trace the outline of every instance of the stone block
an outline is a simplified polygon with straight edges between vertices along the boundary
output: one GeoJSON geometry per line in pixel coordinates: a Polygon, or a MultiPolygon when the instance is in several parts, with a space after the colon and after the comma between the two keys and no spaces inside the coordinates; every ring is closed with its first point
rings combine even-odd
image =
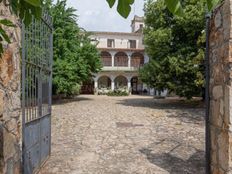
{"type": "Polygon", "coordinates": [[[224,100],[222,99],[220,99],[220,114],[223,115],[224,115],[224,100]]]}
{"type": "Polygon", "coordinates": [[[232,134],[230,131],[229,134],[229,153],[230,151],[229,156],[229,167],[232,174],[232,134]]]}
{"type": "MultiPolygon", "coordinates": [[[[214,126],[211,126],[210,128],[211,132],[210,136],[211,134],[211,149],[212,151],[216,151],[217,149],[217,138],[216,134],[217,136],[217,131],[214,126]]],[[[217,161],[213,160],[213,163],[217,163],[217,161]]]]}
{"type": "Polygon", "coordinates": [[[230,126],[232,122],[232,87],[227,85],[226,87],[225,85],[225,90],[224,105],[225,112],[224,117],[224,122],[226,126],[230,127],[230,126]]]}
{"type": "Polygon", "coordinates": [[[231,3],[230,0],[225,0],[227,1],[224,1],[221,8],[222,8],[222,11],[224,15],[231,14],[231,5],[230,7],[231,3]]]}
{"type": "Polygon", "coordinates": [[[7,87],[9,83],[12,78],[13,74],[13,67],[12,52],[10,50],[6,50],[3,55],[2,58],[1,60],[0,58],[0,70],[1,74],[0,75],[1,83],[6,87],[7,87]]]}
{"type": "Polygon", "coordinates": [[[226,171],[229,169],[229,136],[227,131],[221,131],[221,132],[218,136],[218,152],[217,150],[218,154],[218,160],[220,161],[218,161],[221,168],[226,171]]]}
{"type": "Polygon", "coordinates": [[[222,25],[222,15],[220,10],[217,10],[217,11],[214,18],[214,22],[216,29],[220,28],[222,25]]]}
{"type": "Polygon", "coordinates": [[[211,173],[214,174],[219,174],[219,168],[215,165],[211,165],[211,173]]]}
{"type": "Polygon", "coordinates": [[[220,113],[220,102],[219,100],[215,100],[211,102],[212,110],[212,111],[210,119],[211,124],[220,128],[222,127],[223,121],[223,117],[220,113]]]}
{"type": "Polygon", "coordinates": [[[217,85],[219,86],[214,86],[213,89],[213,99],[216,100],[217,100],[223,97],[223,89],[221,85],[217,85]]]}
{"type": "Polygon", "coordinates": [[[0,90],[0,122],[2,117],[2,116],[4,109],[4,91],[2,90],[0,90]]]}
{"type": "Polygon", "coordinates": [[[214,68],[211,68],[211,78],[213,78],[214,82],[213,80],[214,84],[212,85],[219,85],[223,84],[224,80],[224,73],[221,73],[224,71],[224,67],[223,67],[222,63],[216,63],[214,66],[214,68]]]}
{"type": "Polygon", "coordinates": [[[17,145],[17,138],[13,134],[6,131],[3,132],[4,142],[4,146],[3,144],[4,151],[3,151],[4,153],[3,154],[5,159],[7,159],[14,156],[17,152],[16,150],[18,149],[14,146],[17,145]]]}
{"type": "Polygon", "coordinates": [[[229,51],[232,50],[232,44],[231,41],[228,45],[229,48],[228,49],[230,50],[225,50],[224,56],[227,57],[228,57],[228,62],[232,62],[232,51],[229,51]]]}

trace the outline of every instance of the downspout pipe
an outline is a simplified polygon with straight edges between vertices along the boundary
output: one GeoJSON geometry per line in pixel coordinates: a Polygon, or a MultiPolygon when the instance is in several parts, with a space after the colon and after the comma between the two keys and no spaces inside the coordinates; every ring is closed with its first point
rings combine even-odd
{"type": "Polygon", "coordinates": [[[209,42],[210,28],[210,24],[211,14],[209,13],[207,13],[205,17],[206,19],[206,42],[205,61],[205,103],[206,107],[205,124],[205,170],[206,174],[211,174],[211,145],[210,128],[210,117],[209,113],[210,109],[210,104],[209,87],[210,75],[209,56],[209,42]]]}

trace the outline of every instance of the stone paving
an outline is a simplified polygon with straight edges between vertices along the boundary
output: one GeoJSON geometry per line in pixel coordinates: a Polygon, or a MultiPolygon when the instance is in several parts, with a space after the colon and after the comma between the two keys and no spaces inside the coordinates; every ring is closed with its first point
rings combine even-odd
{"type": "Polygon", "coordinates": [[[65,101],[53,105],[52,130],[52,153],[50,158],[46,163],[39,174],[204,174],[204,110],[193,103],[189,104],[170,99],[166,100],[155,100],[151,97],[138,96],[120,97],[94,96],[81,95],[74,100],[65,101]]]}

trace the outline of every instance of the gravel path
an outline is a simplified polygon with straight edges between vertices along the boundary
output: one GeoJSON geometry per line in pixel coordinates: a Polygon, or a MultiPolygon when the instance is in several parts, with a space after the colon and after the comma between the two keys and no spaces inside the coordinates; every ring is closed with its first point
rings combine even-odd
{"type": "Polygon", "coordinates": [[[52,129],[52,153],[50,158],[46,163],[39,174],[204,174],[204,109],[195,107],[191,108],[185,103],[176,103],[175,100],[155,100],[150,97],[139,96],[119,97],[95,96],[83,95],[74,100],[64,101],[53,106],[52,129]]]}

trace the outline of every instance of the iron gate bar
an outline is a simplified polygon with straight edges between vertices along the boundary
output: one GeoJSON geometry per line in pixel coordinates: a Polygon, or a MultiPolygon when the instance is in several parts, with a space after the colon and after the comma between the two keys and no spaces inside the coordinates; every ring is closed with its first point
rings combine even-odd
{"type": "Polygon", "coordinates": [[[22,140],[23,152],[22,159],[23,157],[23,173],[28,174],[34,173],[37,169],[38,170],[50,155],[51,151],[51,108],[52,100],[51,102],[52,88],[52,75],[53,53],[52,20],[50,16],[43,12],[43,16],[39,21],[33,18],[32,23],[28,26],[22,25],[22,132],[23,136],[22,140]]]}

